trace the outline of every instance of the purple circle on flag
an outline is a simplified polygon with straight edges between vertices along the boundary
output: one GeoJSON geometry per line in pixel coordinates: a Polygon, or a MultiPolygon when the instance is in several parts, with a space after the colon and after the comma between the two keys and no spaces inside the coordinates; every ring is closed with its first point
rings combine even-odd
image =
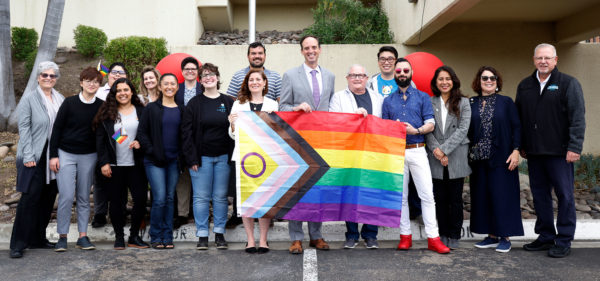
{"type": "Polygon", "coordinates": [[[241,164],[242,171],[248,176],[254,178],[255,178],[259,177],[263,175],[266,169],[266,163],[264,158],[259,154],[255,152],[253,152],[246,154],[243,158],[241,164]],[[262,162],[262,170],[257,174],[252,174],[248,172],[245,168],[245,162],[248,157],[250,157],[251,156],[256,156],[260,158],[262,162]]]}

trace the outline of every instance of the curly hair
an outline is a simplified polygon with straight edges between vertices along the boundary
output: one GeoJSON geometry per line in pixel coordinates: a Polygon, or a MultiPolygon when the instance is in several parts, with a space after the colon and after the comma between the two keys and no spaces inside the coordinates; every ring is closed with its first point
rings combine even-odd
{"type": "Polygon", "coordinates": [[[246,75],[241,86],[241,88],[239,92],[238,93],[238,100],[240,104],[244,104],[247,101],[251,101],[251,93],[249,89],[248,82],[250,75],[254,73],[259,73],[264,81],[265,81],[265,87],[264,87],[262,92],[262,96],[265,96],[268,92],[268,82],[267,77],[263,70],[251,69],[246,75]]]}
{"type": "Polygon", "coordinates": [[[443,65],[436,70],[430,84],[432,91],[436,97],[441,97],[441,92],[437,86],[437,80],[439,76],[442,71],[446,72],[449,74],[453,84],[448,101],[447,100],[449,112],[454,114],[456,117],[460,118],[460,110],[459,106],[461,97],[464,97],[460,89],[461,83],[454,70],[450,66],[443,65]]]}
{"type": "Polygon", "coordinates": [[[136,92],[135,88],[133,84],[129,79],[125,78],[118,78],[113,84],[108,94],[104,103],[102,104],[94,118],[92,125],[95,130],[104,120],[118,121],[120,118],[118,108],[119,105],[116,99],[117,85],[124,83],[128,85],[130,89],[132,94],[131,99],[131,103],[135,106],[143,106],[136,92]]]}

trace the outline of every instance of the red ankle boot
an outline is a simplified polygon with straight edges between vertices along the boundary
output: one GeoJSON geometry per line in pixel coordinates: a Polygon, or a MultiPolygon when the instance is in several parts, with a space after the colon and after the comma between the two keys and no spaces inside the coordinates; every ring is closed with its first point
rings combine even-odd
{"type": "Polygon", "coordinates": [[[441,254],[445,254],[450,252],[450,249],[443,244],[440,239],[440,237],[435,237],[437,238],[428,238],[428,249],[436,252],[441,254]]]}
{"type": "Polygon", "coordinates": [[[409,250],[410,247],[412,247],[412,235],[400,235],[400,241],[397,247],[397,250],[409,250]]]}

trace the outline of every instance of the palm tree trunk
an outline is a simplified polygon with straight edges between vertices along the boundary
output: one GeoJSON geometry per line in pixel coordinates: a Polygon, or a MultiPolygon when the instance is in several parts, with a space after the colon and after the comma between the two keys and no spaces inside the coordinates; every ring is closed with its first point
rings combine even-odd
{"type": "MultiPolygon", "coordinates": [[[[65,2],[65,0],[48,0],[48,5],[43,29],[38,50],[33,69],[29,78],[27,86],[24,92],[24,95],[28,93],[37,86],[36,72],[37,66],[40,62],[53,60],[56,52],[60,31],[65,2]]],[[[18,120],[18,116],[13,112],[10,117],[8,127],[9,131],[16,131],[18,120]]]]}
{"type": "Polygon", "coordinates": [[[11,38],[10,15],[10,0],[0,0],[0,131],[4,131],[6,128],[8,119],[16,104],[15,100],[14,89],[12,66],[11,51],[10,46],[11,38]]]}

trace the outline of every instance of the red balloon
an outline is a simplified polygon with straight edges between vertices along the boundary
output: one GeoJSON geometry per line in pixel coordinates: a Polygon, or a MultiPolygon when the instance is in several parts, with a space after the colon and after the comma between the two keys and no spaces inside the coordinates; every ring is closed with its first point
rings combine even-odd
{"type": "MultiPolygon", "coordinates": [[[[162,74],[160,75],[167,73],[171,73],[175,74],[178,80],[178,83],[183,83],[184,80],[181,69],[181,62],[187,57],[194,56],[184,53],[175,53],[169,55],[165,57],[157,64],[156,69],[162,74]]],[[[196,58],[198,61],[200,66],[202,65],[200,61],[196,58]]]]}
{"type": "Polygon", "coordinates": [[[434,75],[437,68],[443,65],[442,61],[438,58],[432,54],[425,52],[416,52],[410,54],[404,57],[410,62],[413,70],[413,75],[412,80],[415,84],[418,89],[429,94],[430,96],[434,96],[430,86],[431,81],[434,75]]]}

